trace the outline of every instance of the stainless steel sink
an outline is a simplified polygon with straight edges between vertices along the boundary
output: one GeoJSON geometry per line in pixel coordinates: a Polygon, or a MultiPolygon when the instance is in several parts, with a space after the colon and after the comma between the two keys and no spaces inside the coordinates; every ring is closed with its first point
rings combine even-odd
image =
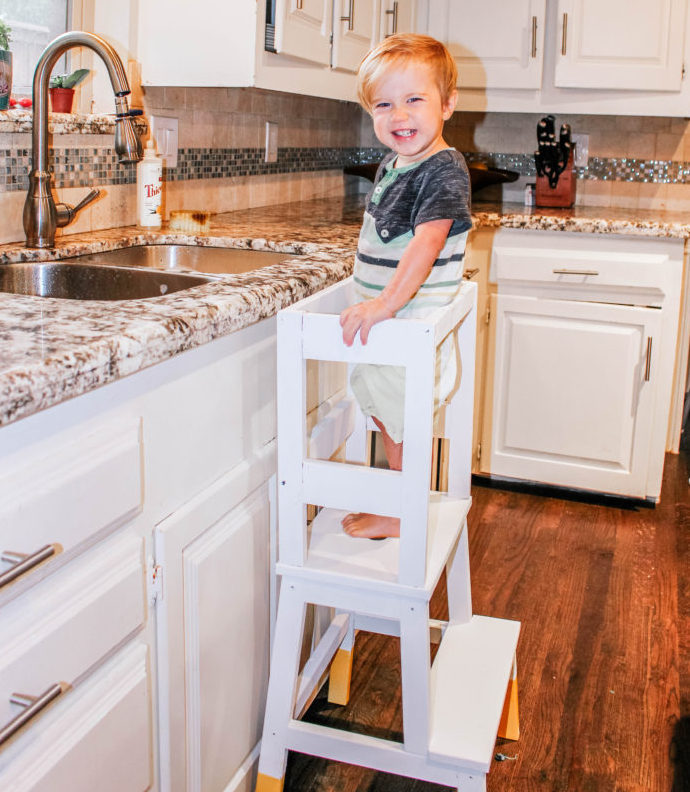
{"type": "Polygon", "coordinates": [[[63,260],[56,262],[37,262],[0,265],[0,291],[16,294],[79,300],[132,300],[157,297],[211,282],[217,282],[218,278],[186,273],[174,273],[157,270],[99,264],[74,263],[63,260]]]}
{"type": "Polygon", "coordinates": [[[87,263],[153,268],[161,270],[193,270],[201,273],[218,274],[238,274],[258,269],[290,259],[295,258],[297,254],[270,251],[188,245],[161,244],[130,247],[63,260],[87,263]]]}

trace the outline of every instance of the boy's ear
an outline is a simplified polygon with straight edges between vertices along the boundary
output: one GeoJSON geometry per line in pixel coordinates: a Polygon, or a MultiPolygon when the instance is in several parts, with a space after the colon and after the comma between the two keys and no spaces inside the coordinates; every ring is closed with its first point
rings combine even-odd
{"type": "Polygon", "coordinates": [[[454,90],[442,107],[443,113],[443,119],[448,120],[452,115],[455,110],[457,102],[457,90],[454,90]]]}

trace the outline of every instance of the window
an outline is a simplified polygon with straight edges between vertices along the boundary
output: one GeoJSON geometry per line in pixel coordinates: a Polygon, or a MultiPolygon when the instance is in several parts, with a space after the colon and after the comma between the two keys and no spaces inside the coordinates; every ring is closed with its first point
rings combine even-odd
{"type": "MultiPolygon", "coordinates": [[[[13,79],[12,94],[18,96],[31,94],[33,75],[37,61],[47,44],[70,27],[70,0],[0,0],[0,15],[12,28],[10,48],[13,54],[13,79]]],[[[59,73],[67,71],[66,58],[62,58],[56,65],[54,72],[59,73]]]]}

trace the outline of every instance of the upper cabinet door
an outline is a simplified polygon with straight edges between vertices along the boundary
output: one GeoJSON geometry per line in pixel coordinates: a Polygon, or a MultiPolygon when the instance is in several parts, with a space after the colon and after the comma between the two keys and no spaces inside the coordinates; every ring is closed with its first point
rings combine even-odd
{"type": "Polygon", "coordinates": [[[380,0],[335,0],[334,6],[332,68],[353,72],[357,72],[360,62],[378,39],[380,0]]]}
{"type": "Polygon", "coordinates": [[[420,26],[423,30],[426,16],[426,33],[446,43],[457,62],[460,88],[526,88],[533,89],[541,87],[545,11],[545,0],[429,0],[420,5],[420,26]]]}
{"type": "Polygon", "coordinates": [[[677,91],[681,89],[686,4],[683,0],[607,0],[558,0],[559,22],[555,85],[559,87],[577,87],[584,88],[677,91]]]}
{"type": "Polygon", "coordinates": [[[331,0],[277,0],[276,17],[275,48],[278,53],[292,56],[324,65],[330,65],[331,0]]]}

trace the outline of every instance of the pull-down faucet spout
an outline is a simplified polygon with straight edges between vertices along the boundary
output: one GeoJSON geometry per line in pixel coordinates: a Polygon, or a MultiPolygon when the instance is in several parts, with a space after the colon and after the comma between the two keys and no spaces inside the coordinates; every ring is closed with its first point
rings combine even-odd
{"type": "Polygon", "coordinates": [[[23,223],[26,236],[26,246],[43,248],[54,247],[56,229],[66,225],[73,220],[78,210],[97,197],[99,192],[95,189],[75,208],[61,203],[56,205],[52,195],[51,178],[48,162],[48,87],[50,75],[57,60],[69,49],[79,46],[85,46],[97,53],[106,65],[115,97],[116,118],[115,147],[120,163],[135,162],[142,158],[142,146],[132,120],[127,98],[130,90],[122,62],[113,47],[101,38],[91,33],[79,31],[70,31],[54,39],[46,48],[40,57],[33,78],[32,162],[29,177],[29,187],[23,213],[23,223]]]}

